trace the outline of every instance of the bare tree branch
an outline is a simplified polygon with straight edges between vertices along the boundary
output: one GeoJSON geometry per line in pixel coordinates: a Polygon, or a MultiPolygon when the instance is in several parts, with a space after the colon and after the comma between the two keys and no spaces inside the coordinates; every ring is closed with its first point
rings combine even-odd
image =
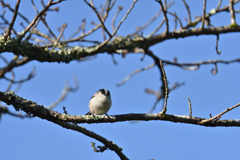
{"type": "Polygon", "coordinates": [[[32,72],[30,72],[27,78],[16,81],[12,79],[6,78],[8,77],[3,76],[4,79],[12,83],[22,83],[27,81],[35,77],[36,73],[36,69],[34,66],[32,72]]]}
{"type": "Polygon", "coordinates": [[[57,4],[63,1],[64,0],[62,0],[55,2],[51,2],[54,0],[49,0],[48,4],[47,4],[43,10],[36,15],[34,19],[25,30],[21,33],[21,37],[24,37],[27,32],[29,32],[30,29],[34,26],[37,21],[49,8],[50,7],[53,5],[57,4]]]}
{"type": "MultiPolygon", "coordinates": [[[[156,101],[153,106],[148,113],[151,113],[156,109],[157,105],[161,100],[161,99],[165,98],[165,96],[162,92],[162,90],[159,90],[156,92],[150,89],[145,89],[145,92],[149,94],[153,94],[155,95],[157,100],[156,101]]],[[[183,85],[185,84],[183,83],[174,83],[172,87],[170,88],[169,89],[169,93],[174,90],[178,88],[183,85]]]]}
{"type": "Polygon", "coordinates": [[[221,113],[209,119],[203,120],[199,123],[202,124],[210,122],[217,119],[218,121],[220,119],[222,115],[230,111],[235,108],[239,107],[240,105],[240,103],[238,103],[238,104],[233,106],[233,107],[228,108],[224,111],[221,113]]]}
{"type": "MultiPolygon", "coordinates": [[[[77,131],[83,134],[93,138],[101,142],[106,145],[109,149],[113,151],[122,159],[129,159],[122,153],[122,149],[117,146],[117,145],[103,137],[93,132],[88,130],[85,128],[81,126],[76,125],[65,121],[60,120],[62,119],[56,118],[60,115],[64,115],[56,112],[57,111],[52,111],[43,107],[43,106],[38,105],[34,102],[30,101],[26,101],[26,100],[18,96],[14,95],[11,91],[6,93],[0,91],[0,100],[8,104],[12,104],[15,108],[17,110],[21,109],[29,114],[34,114],[32,115],[37,116],[43,119],[45,119],[61,126],[65,128],[77,131]],[[43,110],[46,113],[42,113],[43,110]],[[10,96],[11,96],[11,98],[7,97],[10,96]]],[[[75,117],[77,116],[72,116],[75,117]]]]}
{"type": "MultiPolygon", "coordinates": [[[[0,68],[0,78],[4,77],[5,73],[11,71],[13,68],[21,66],[31,61],[31,59],[27,57],[23,57],[22,59],[13,60],[9,63],[7,62],[8,65],[5,67],[4,68],[0,68]]],[[[3,56],[0,55],[1,59],[3,56]]]]}
{"type": "Polygon", "coordinates": [[[192,117],[192,104],[189,97],[188,96],[189,108],[189,117],[192,117]]]}
{"type": "Polygon", "coordinates": [[[4,36],[5,41],[9,36],[10,36],[11,32],[12,29],[17,16],[19,5],[21,0],[18,0],[16,4],[13,17],[11,23],[10,22],[9,27],[5,35],[4,36]]]}
{"type": "Polygon", "coordinates": [[[234,4],[234,0],[229,0],[230,5],[229,6],[231,17],[231,26],[238,26],[235,19],[235,15],[234,4]]]}
{"type": "Polygon", "coordinates": [[[130,78],[134,75],[138,73],[149,69],[155,66],[155,63],[152,64],[146,67],[136,70],[130,74],[130,75],[123,79],[124,80],[116,85],[119,86],[120,86],[124,84],[129,80],[130,80],[130,78]]]}
{"type": "MultiPolygon", "coordinates": [[[[162,113],[150,114],[128,114],[111,116],[97,115],[94,116],[90,115],[81,115],[75,116],[63,114],[44,108],[44,106],[36,104],[35,102],[29,101],[23,98],[16,95],[11,91],[7,92],[0,92],[0,100],[5,103],[9,105],[13,105],[16,110],[20,110],[20,109],[29,114],[33,114],[33,115],[46,120],[53,122],[62,126],[66,128],[74,130],[78,128],[77,130],[84,134],[79,126],[73,125],[66,122],[85,123],[110,123],[128,121],[132,121],[139,120],[143,121],[158,120],[168,121],[176,123],[176,122],[183,123],[213,127],[221,126],[228,127],[240,127],[240,120],[221,120],[202,123],[203,120],[208,120],[208,119],[197,117],[181,116],[177,115],[165,114],[162,117],[162,113]],[[66,127],[69,126],[71,127],[66,127]]],[[[240,103],[233,107],[235,108],[240,105],[240,103]]],[[[85,134],[91,137],[91,135],[85,134]]],[[[111,146],[110,150],[113,147],[111,146]]],[[[105,143],[101,141],[103,143],[106,145],[105,143]]]]}
{"type": "Polygon", "coordinates": [[[32,118],[32,116],[26,115],[21,115],[20,113],[16,114],[9,111],[8,108],[9,107],[5,107],[0,105],[0,120],[1,118],[1,114],[8,114],[15,117],[22,118],[32,118]]]}
{"type": "Polygon", "coordinates": [[[166,23],[166,34],[170,33],[169,32],[169,24],[167,14],[167,6],[164,6],[161,0],[156,0],[160,5],[164,15],[166,23]]]}
{"type": "Polygon", "coordinates": [[[75,75],[74,77],[73,75],[75,86],[74,88],[68,86],[68,80],[66,83],[63,90],[62,91],[61,95],[60,95],[59,99],[50,105],[45,107],[50,110],[57,106],[57,105],[65,99],[69,92],[73,92],[77,91],[79,87],[78,81],[75,75]]]}
{"type": "Polygon", "coordinates": [[[191,17],[191,13],[188,5],[185,0],[183,0],[183,2],[186,8],[188,13],[188,18],[189,16],[188,20],[188,24],[191,24],[192,22],[191,17]]]}
{"type": "Polygon", "coordinates": [[[208,0],[204,0],[203,9],[202,23],[201,28],[204,29],[204,24],[206,11],[206,1],[208,0]]]}

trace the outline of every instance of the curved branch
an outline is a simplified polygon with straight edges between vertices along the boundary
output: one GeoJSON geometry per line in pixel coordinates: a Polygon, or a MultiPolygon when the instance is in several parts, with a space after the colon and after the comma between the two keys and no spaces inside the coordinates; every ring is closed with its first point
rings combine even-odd
{"type": "Polygon", "coordinates": [[[79,132],[87,136],[97,140],[103,143],[107,147],[111,150],[115,152],[122,160],[128,160],[128,159],[122,152],[122,148],[118,147],[118,145],[113,143],[114,142],[110,141],[103,137],[81,126],[77,125],[67,122],[59,121],[55,121],[53,120],[52,122],[61,126],[64,128],[74,130],[79,132]]]}
{"type": "Polygon", "coordinates": [[[20,66],[21,66],[29,62],[30,61],[32,60],[28,57],[24,57],[24,58],[17,60],[12,60],[6,67],[2,68],[0,68],[0,78],[4,77],[5,73],[10,71],[14,68],[20,66]]]}
{"type": "Polygon", "coordinates": [[[10,79],[4,76],[3,78],[8,81],[12,83],[22,83],[27,81],[35,77],[36,73],[36,70],[34,66],[32,72],[29,73],[28,77],[17,81],[13,80],[15,79],[10,79]]]}
{"type": "MultiPolygon", "coordinates": [[[[81,126],[76,125],[68,122],[68,121],[61,119],[67,114],[61,114],[55,111],[52,111],[43,107],[42,105],[38,105],[34,102],[25,99],[14,94],[12,91],[8,92],[1,92],[0,90],[0,100],[8,104],[9,105],[10,104],[14,106],[14,107],[17,111],[21,109],[21,110],[25,111],[28,115],[31,115],[39,117],[43,119],[45,119],[61,126],[67,129],[69,129],[77,131],[81,133],[97,140],[101,142],[106,145],[109,149],[115,152],[120,158],[125,160],[128,159],[122,152],[122,148],[119,147],[111,141],[110,141],[103,137],[81,126]]],[[[69,116],[73,118],[77,116],[69,116]]]]}

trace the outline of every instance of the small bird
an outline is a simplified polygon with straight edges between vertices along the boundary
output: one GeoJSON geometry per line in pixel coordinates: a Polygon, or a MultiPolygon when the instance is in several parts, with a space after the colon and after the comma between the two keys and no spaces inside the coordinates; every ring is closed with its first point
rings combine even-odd
{"type": "Polygon", "coordinates": [[[92,113],[93,117],[95,115],[101,115],[106,114],[108,117],[107,113],[111,107],[112,103],[112,102],[110,93],[111,92],[106,89],[101,89],[97,91],[91,98],[89,104],[89,109],[90,111],[85,115],[91,115],[92,113]]]}

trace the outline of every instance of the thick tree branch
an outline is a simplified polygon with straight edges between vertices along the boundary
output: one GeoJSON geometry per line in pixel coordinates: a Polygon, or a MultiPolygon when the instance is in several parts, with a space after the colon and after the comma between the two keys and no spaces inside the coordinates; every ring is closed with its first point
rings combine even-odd
{"type": "Polygon", "coordinates": [[[204,123],[202,123],[203,120],[207,120],[206,118],[194,117],[190,117],[187,115],[183,116],[179,115],[164,114],[160,113],[150,114],[128,114],[111,116],[107,116],[101,115],[102,116],[80,115],[71,115],[63,114],[44,108],[45,107],[29,100],[27,100],[14,94],[12,91],[6,92],[1,92],[0,90],[0,100],[4,102],[9,105],[13,105],[16,110],[22,110],[28,114],[59,124],[65,126],[69,125],[64,123],[66,122],[85,123],[108,123],[128,121],[134,121],[138,120],[144,121],[159,120],[168,121],[176,123],[182,123],[198,125],[203,126],[214,127],[218,126],[225,127],[240,127],[240,120],[224,120],[212,121],[204,123]]]}
{"type": "Polygon", "coordinates": [[[0,120],[1,118],[1,114],[8,114],[15,117],[22,118],[32,118],[32,116],[18,114],[17,112],[17,114],[15,113],[10,112],[8,109],[8,107],[5,107],[0,105],[0,120]]]}
{"type": "Polygon", "coordinates": [[[167,35],[164,33],[156,35],[155,36],[146,38],[141,36],[135,36],[134,38],[124,37],[117,37],[113,40],[109,42],[104,46],[99,49],[98,45],[90,47],[79,47],[77,46],[71,49],[59,50],[52,50],[24,41],[20,42],[13,38],[9,39],[6,42],[3,37],[0,37],[0,53],[5,52],[12,52],[16,55],[28,56],[30,59],[37,60],[41,62],[65,62],[67,63],[74,60],[77,60],[84,57],[106,52],[111,53],[117,52],[116,50],[122,49],[126,49],[130,52],[137,48],[147,48],[158,43],[171,39],[183,38],[192,36],[207,35],[214,35],[219,34],[236,32],[240,32],[240,26],[234,27],[227,26],[218,27],[206,28],[203,31],[201,28],[185,30],[171,32],[167,35]]]}

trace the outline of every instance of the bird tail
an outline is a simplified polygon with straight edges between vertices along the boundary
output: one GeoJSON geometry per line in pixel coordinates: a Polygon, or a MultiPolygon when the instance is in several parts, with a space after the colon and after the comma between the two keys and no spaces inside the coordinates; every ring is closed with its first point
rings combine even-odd
{"type": "Polygon", "coordinates": [[[89,112],[84,115],[91,115],[91,114],[90,110],[89,112]]]}

